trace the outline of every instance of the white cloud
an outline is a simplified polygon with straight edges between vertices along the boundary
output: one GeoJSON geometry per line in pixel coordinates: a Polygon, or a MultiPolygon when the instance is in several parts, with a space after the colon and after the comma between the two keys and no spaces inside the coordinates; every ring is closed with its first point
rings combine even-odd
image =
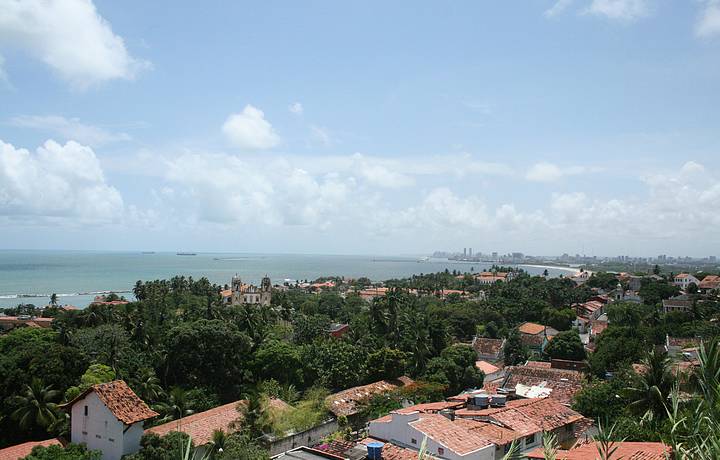
{"type": "Polygon", "coordinates": [[[597,15],[604,16],[610,19],[631,22],[647,15],[649,11],[647,0],[593,0],[587,10],[588,13],[597,15]]]}
{"type": "Polygon", "coordinates": [[[328,129],[327,128],[313,125],[311,127],[311,135],[313,140],[318,143],[326,147],[332,145],[333,140],[328,129]]]}
{"type": "Polygon", "coordinates": [[[130,140],[131,138],[127,133],[114,133],[98,127],[82,123],[76,118],[69,119],[61,116],[50,115],[48,116],[20,116],[12,118],[9,122],[14,126],[36,129],[53,133],[58,134],[67,140],[71,139],[83,144],[97,146],[113,142],[130,140]]]}
{"type": "Polygon", "coordinates": [[[283,161],[275,161],[270,164],[243,160],[234,155],[186,153],[177,157],[165,159],[165,178],[172,186],[172,193],[163,193],[161,197],[171,208],[181,210],[177,213],[184,219],[189,217],[195,220],[227,225],[306,225],[324,228],[340,218],[344,207],[352,207],[353,200],[350,191],[356,188],[355,180],[330,173],[317,177],[300,168],[294,167],[283,161]]]}
{"type": "Polygon", "coordinates": [[[290,105],[288,110],[292,113],[297,115],[301,115],[304,113],[304,109],[301,103],[300,102],[296,102],[290,105]]]}
{"type": "Polygon", "coordinates": [[[141,69],[149,67],[149,63],[130,56],[121,37],[113,33],[110,24],[100,16],[91,0],[27,0],[23,1],[9,0],[0,0],[0,47],[19,48],[48,65],[62,77],[76,87],[82,88],[105,81],[115,79],[133,79],[141,69]]]}
{"type": "Polygon", "coordinates": [[[564,12],[573,2],[573,0],[556,0],[553,6],[548,9],[544,12],[544,15],[549,18],[555,17],[564,12]]]}
{"type": "Polygon", "coordinates": [[[406,174],[397,170],[397,164],[389,163],[378,158],[368,158],[357,152],[353,157],[353,165],[350,167],[359,174],[359,176],[366,180],[369,184],[385,188],[399,188],[411,186],[415,183],[414,179],[406,174]]]}
{"type": "Polygon", "coordinates": [[[121,195],[116,189],[107,184],[98,160],[92,149],[72,141],[62,145],[50,140],[33,152],[0,141],[0,215],[18,217],[61,218],[76,218],[83,222],[107,222],[122,218],[123,202],[121,195]]]}
{"type": "Polygon", "coordinates": [[[704,8],[695,27],[695,32],[698,37],[704,38],[708,38],[720,35],[720,0],[705,0],[704,8]]]}
{"type": "Polygon", "coordinates": [[[231,114],[222,126],[222,131],[230,142],[237,147],[248,150],[259,150],[268,149],[277,146],[280,142],[280,138],[275,132],[271,124],[266,120],[262,111],[253,106],[248,104],[241,113],[231,114]]]}
{"type": "Polygon", "coordinates": [[[545,162],[534,164],[527,172],[525,178],[528,180],[540,182],[554,182],[566,176],[582,174],[597,171],[597,169],[580,166],[561,167],[551,163],[545,162]]]}

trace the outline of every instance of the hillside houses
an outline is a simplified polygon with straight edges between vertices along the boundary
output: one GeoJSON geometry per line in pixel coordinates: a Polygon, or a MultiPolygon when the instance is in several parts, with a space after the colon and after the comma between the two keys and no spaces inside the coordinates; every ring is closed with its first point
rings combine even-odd
{"type": "Polygon", "coordinates": [[[508,451],[513,440],[518,442],[522,453],[540,446],[543,433],[548,432],[556,434],[560,442],[571,444],[575,438],[575,428],[585,417],[549,398],[506,401],[504,396],[479,394],[469,399],[460,407],[452,406],[437,412],[427,409],[422,405],[412,406],[394,411],[388,415],[370,422],[368,431],[371,438],[417,453],[421,443],[426,439],[427,452],[437,458],[448,459],[491,460],[502,458],[508,451]]]}
{"type": "Polygon", "coordinates": [[[475,337],[473,340],[472,345],[477,354],[478,359],[493,362],[500,360],[503,356],[503,348],[505,343],[505,339],[497,339],[481,337],[475,337]]]}
{"type": "Polygon", "coordinates": [[[690,284],[694,284],[697,286],[701,283],[696,277],[691,274],[685,273],[681,273],[673,276],[673,284],[679,287],[684,291],[688,288],[690,284]]]}

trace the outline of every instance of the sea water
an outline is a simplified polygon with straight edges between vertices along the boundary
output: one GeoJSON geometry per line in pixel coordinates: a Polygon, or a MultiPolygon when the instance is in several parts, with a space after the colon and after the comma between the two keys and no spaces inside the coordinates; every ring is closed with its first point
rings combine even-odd
{"type": "MultiPolygon", "coordinates": [[[[274,284],[280,284],[287,280],[313,280],[322,276],[343,276],[349,278],[367,277],[374,281],[406,277],[416,274],[449,270],[468,271],[482,271],[490,267],[489,263],[450,261],[446,259],[421,260],[420,256],[412,257],[276,254],[200,253],[194,255],[180,255],[169,253],[73,251],[0,250],[0,307],[16,306],[22,302],[40,306],[48,304],[51,293],[57,294],[59,304],[86,307],[97,294],[115,292],[132,299],[132,288],[137,280],[166,279],[176,275],[191,276],[195,278],[207,277],[212,283],[228,284],[236,273],[246,282],[257,284],[263,276],[268,275],[274,284]]],[[[565,275],[575,270],[556,267],[548,267],[549,276],[565,275]]],[[[546,268],[534,266],[522,266],[530,274],[541,274],[546,268]]]]}

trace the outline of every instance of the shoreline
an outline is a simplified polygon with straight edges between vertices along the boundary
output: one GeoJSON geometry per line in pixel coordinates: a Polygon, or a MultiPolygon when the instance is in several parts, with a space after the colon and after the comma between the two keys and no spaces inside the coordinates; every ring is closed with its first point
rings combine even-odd
{"type": "Polygon", "coordinates": [[[518,267],[528,267],[548,269],[554,269],[566,271],[573,273],[580,273],[580,269],[578,268],[569,267],[565,266],[547,265],[525,264],[517,264],[518,267]]]}

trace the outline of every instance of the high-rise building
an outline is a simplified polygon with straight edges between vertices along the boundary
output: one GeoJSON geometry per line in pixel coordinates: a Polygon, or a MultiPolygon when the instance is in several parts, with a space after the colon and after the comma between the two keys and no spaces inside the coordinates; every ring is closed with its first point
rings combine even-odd
{"type": "Polygon", "coordinates": [[[472,257],[473,256],[473,252],[472,248],[469,248],[468,253],[469,257],[472,257]]]}
{"type": "Polygon", "coordinates": [[[463,256],[466,257],[467,257],[467,248],[463,248],[463,256]]]}

